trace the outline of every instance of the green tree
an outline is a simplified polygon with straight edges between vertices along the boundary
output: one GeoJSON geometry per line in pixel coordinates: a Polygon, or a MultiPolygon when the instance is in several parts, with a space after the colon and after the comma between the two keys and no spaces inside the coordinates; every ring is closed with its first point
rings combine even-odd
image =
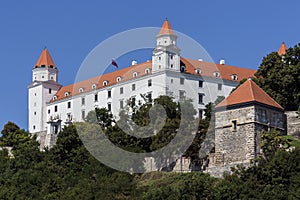
{"type": "Polygon", "coordinates": [[[257,77],[259,86],[261,87],[272,97],[287,110],[297,110],[300,104],[300,49],[300,44],[288,49],[286,55],[280,56],[275,52],[273,52],[264,57],[260,66],[258,70],[255,75],[257,77]]]}

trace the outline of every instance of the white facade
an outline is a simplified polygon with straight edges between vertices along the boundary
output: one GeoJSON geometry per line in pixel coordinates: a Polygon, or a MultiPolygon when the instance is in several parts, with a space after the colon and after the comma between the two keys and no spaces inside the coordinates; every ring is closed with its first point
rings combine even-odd
{"type": "MultiPolygon", "coordinates": [[[[154,99],[162,95],[168,95],[173,97],[177,101],[181,98],[185,97],[193,100],[194,107],[199,113],[199,117],[203,116],[203,111],[207,103],[215,101],[219,95],[227,97],[232,90],[238,85],[238,80],[224,80],[212,73],[211,75],[202,75],[197,71],[199,67],[195,66],[194,73],[186,73],[185,66],[180,57],[180,50],[176,45],[177,36],[173,34],[163,34],[156,37],[156,47],[153,51],[152,60],[147,68],[136,77],[132,74],[132,78],[116,82],[115,84],[102,87],[103,82],[99,83],[102,86],[97,88],[95,83],[91,83],[90,90],[81,91],[76,94],[73,91],[65,92],[63,98],[56,99],[56,92],[65,89],[57,83],[57,77],[58,73],[57,69],[47,67],[34,69],[33,72],[33,82],[29,87],[28,115],[29,119],[29,131],[32,133],[46,132],[49,134],[56,134],[64,126],[68,125],[70,122],[83,121],[88,112],[98,107],[104,107],[109,109],[117,117],[119,112],[127,104],[128,99],[135,99],[136,104],[139,100],[144,103],[142,96],[154,99]]],[[[130,67],[140,67],[136,64],[130,67]]],[[[116,76],[115,79],[121,79],[121,77],[116,76]]]]}

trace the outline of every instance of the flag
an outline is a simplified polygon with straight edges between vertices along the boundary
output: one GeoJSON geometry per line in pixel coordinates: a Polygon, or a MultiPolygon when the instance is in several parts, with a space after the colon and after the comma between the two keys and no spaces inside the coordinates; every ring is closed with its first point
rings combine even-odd
{"type": "Polygon", "coordinates": [[[113,58],[111,64],[116,67],[118,68],[118,65],[114,59],[113,58]]]}

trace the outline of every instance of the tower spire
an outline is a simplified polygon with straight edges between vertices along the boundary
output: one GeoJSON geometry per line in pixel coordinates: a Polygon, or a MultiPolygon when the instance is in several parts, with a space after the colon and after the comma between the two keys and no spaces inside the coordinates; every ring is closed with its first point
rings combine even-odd
{"type": "Polygon", "coordinates": [[[167,18],[166,19],[164,22],[158,35],[174,35],[174,32],[167,18]]]}
{"type": "Polygon", "coordinates": [[[279,56],[281,56],[285,54],[286,54],[286,50],[288,49],[286,46],[285,42],[282,42],[282,43],[279,49],[278,48],[278,52],[277,52],[279,56]]]}
{"type": "Polygon", "coordinates": [[[39,58],[34,66],[34,68],[45,67],[56,68],[56,66],[53,61],[51,56],[46,46],[45,46],[39,58]]]}

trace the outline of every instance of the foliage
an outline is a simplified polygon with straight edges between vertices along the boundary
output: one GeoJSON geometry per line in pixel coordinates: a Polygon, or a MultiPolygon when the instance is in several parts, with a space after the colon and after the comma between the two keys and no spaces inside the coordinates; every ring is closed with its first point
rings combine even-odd
{"type": "Polygon", "coordinates": [[[286,55],[280,56],[275,52],[271,53],[264,57],[260,66],[258,70],[255,75],[257,77],[259,86],[261,87],[272,97],[287,110],[297,110],[300,104],[300,49],[300,44],[288,49],[286,55]]]}
{"type": "Polygon", "coordinates": [[[290,142],[288,138],[284,137],[277,131],[273,129],[270,131],[263,131],[261,134],[261,147],[265,158],[268,159],[272,158],[277,151],[280,150],[285,150],[289,148],[290,146],[290,142]]]}
{"type": "MultiPolygon", "coordinates": [[[[289,152],[276,149],[274,153],[272,148],[268,148],[271,152],[269,159],[262,159],[250,168],[239,168],[230,175],[225,175],[223,179],[214,178],[200,172],[184,173],[172,173],[154,172],[141,175],[133,175],[116,171],[105,166],[89,154],[78,137],[77,130],[73,124],[63,129],[58,136],[57,144],[54,148],[39,152],[37,142],[27,132],[26,139],[17,140],[13,137],[13,152],[14,158],[9,158],[7,150],[0,150],[0,199],[105,199],[202,199],[300,199],[300,151],[298,147],[289,152]]],[[[265,141],[277,147],[284,141],[274,130],[263,136],[265,141]]],[[[201,121],[201,129],[207,127],[207,122],[201,121]]],[[[9,133],[15,135],[20,129],[9,133]]]]}

